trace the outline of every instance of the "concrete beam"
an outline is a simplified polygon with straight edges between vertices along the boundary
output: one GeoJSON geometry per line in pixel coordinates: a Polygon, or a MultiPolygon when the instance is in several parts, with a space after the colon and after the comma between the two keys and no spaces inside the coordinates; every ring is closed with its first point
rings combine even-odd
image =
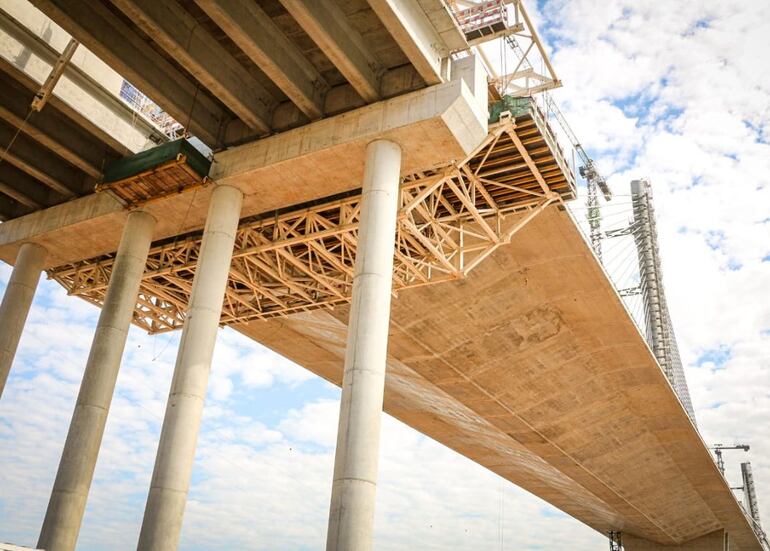
{"type": "Polygon", "coordinates": [[[368,0],[368,3],[424,79],[428,85],[441,83],[447,78],[449,49],[418,1],[414,0],[368,0]]]}
{"type": "Polygon", "coordinates": [[[12,201],[0,201],[0,221],[5,222],[9,220],[22,215],[28,212],[24,206],[12,201]]]}
{"type": "MultiPolygon", "coordinates": [[[[141,141],[135,137],[130,138],[124,133],[120,134],[121,141],[114,134],[114,126],[109,133],[103,132],[97,136],[120,153],[127,146],[126,154],[138,150],[150,135],[156,142],[165,142],[169,139],[150,123],[141,117],[137,117],[135,111],[127,104],[82,68],[74,58],[64,69],[63,73],[70,85],[84,95],[80,102],[73,102],[74,111],[84,120],[88,120],[82,116],[82,109],[76,109],[86,102],[91,103],[95,100],[112,117],[117,119],[143,137],[141,141]]],[[[61,54],[38,35],[8,13],[0,9],[0,30],[8,35],[12,40],[7,45],[9,49],[16,46],[30,52],[44,64],[52,67],[61,54]]],[[[32,84],[32,90],[37,91],[41,76],[25,57],[17,57],[12,60],[3,60],[12,63],[14,68],[35,80],[32,84]]],[[[48,100],[62,110],[60,96],[66,101],[73,101],[72,97],[67,95],[68,84],[64,81],[57,84],[56,95],[48,100]]],[[[83,54],[81,58],[88,58],[83,54]]]]}
{"type": "Polygon", "coordinates": [[[0,164],[0,191],[17,201],[27,206],[38,209],[54,204],[62,199],[61,195],[49,189],[21,170],[9,163],[4,162],[0,164]]]}
{"type": "MultiPolygon", "coordinates": [[[[413,92],[425,88],[424,81],[412,64],[406,64],[399,67],[386,71],[382,76],[380,87],[382,97],[389,98],[413,92]]],[[[326,95],[324,101],[324,112],[327,117],[349,112],[365,106],[366,103],[352,85],[346,81],[342,84],[333,86],[326,95]]],[[[311,122],[292,101],[283,101],[275,110],[272,122],[274,132],[279,133],[305,125],[311,122]]],[[[237,146],[252,141],[259,137],[248,131],[242,121],[236,121],[227,127],[224,142],[230,146],[237,146]]]]}
{"type": "Polygon", "coordinates": [[[177,3],[171,0],[136,1],[128,0],[110,0],[128,17],[186,69],[207,89],[218,98],[252,129],[266,134],[270,129],[270,116],[276,102],[265,88],[194,18],[177,3]]]}
{"type": "Polygon", "coordinates": [[[113,149],[100,142],[62,113],[52,101],[42,112],[29,115],[29,107],[34,93],[26,88],[5,72],[0,72],[0,119],[18,129],[71,164],[94,178],[101,178],[104,160],[117,157],[113,149]]]}
{"type": "Polygon", "coordinates": [[[84,176],[73,167],[54,154],[41,147],[25,135],[20,134],[14,138],[15,131],[3,124],[0,124],[0,149],[6,150],[13,139],[13,147],[6,151],[4,161],[16,167],[54,191],[67,198],[75,198],[79,192],[83,191],[84,176]]]}
{"type": "Polygon", "coordinates": [[[330,87],[314,66],[305,57],[295,44],[287,37],[257,3],[240,0],[195,0],[198,5],[243,51],[289,98],[310,120],[320,118],[324,113],[324,98],[330,87]]]}
{"type": "MultiPolygon", "coordinates": [[[[404,145],[403,171],[410,173],[438,163],[461,158],[479,144],[487,132],[487,112],[480,108],[481,103],[468,86],[465,77],[440,85],[372,104],[347,113],[224,151],[216,155],[210,176],[219,181],[238,185],[245,192],[244,207],[245,213],[259,205],[265,210],[274,208],[265,204],[266,196],[280,193],[283,206],[334,194],[351,189],[355,182],[362,182],[365,145],[376,139],[385,139],[404,145]],[[324,189],[325,194],[316,196],[299,195],[305,191],[324,189]],[[291,177],[292,187],[281,185],[291,177]]],[[[486,97],[486,89],[476,91],[486,97]]]]}
{"type": "MultiPolygon", "coordinates": [[[[487,133],[487,112],[479,107],[486,96],[486,87],[478,87],[477,94],[482,94],[482,102],[473,94],[467,84],[472,78],[467,74],[448,83],[416,91],[230,149],[216,154],[210,175],[214,180],[238,186],[244,193],[243,216],[250,216],[356,189],[362,181],[366,144],[377,139],[387,139],[403,145],[402,173],[409,174],[464,157],[483,140],[487,133]]],[[[9,221],[0,227],[0,259],[13,258],[21,241],[30,240],[54,246],[48,267],[114,252],[120,239],[119,228],[125,215],[122,204],[108,194],[100,193],[9,221]]],[[[178,194],[147,204],[146,210],[157,217],[156,240],[203,228],[211,186],[199,188],[193,199],[189,194],[178,194]]]]}
{"type": "Polygon", "coordinates": [[[0,176],[0,192],[17,202],[25,206],[35,209],[43,208],[42,204],[37,202],[27,194],[25,192],[21,191],[12,185],[1,180],[3,176],[0,176]]]}
{"type": "Polygon", "coordinates": [[[362,98],[368,103],[376,101],[381,97],[381,80],[384,69],[379,61],[369,49],[360,35],[348,22],[345,15],[336,3],[330,0],[281,0],[282,4],[303,29],[347,79],[362,98]]]}
{"type": "Polygon", "coordinates": [[[138,88],[178,121],[185,125],[189,121],[189,131],[211,146],[218,146],[221,129],[231,120],[231,115],[217,102],[179,70],[154,50],[148,43],[101,3],[84,0],[31,0],[31,2],[75,38],[138,88]]]}
{"type": "MultiPolygon", "coordinates": [[[[104,150],[110,150],[114,153],[116,158],[130,154],[134,152],[109,132],[101,128],[87,117],[78,106],[73,106],[58,96],[59,86],[64,86],[67,82],[61,82],[57,87],[57,94],[49,97],[46,104],[50,109],[42,111],[46,113],[55,110],[75,125],[79,132],[86,136],[88,140],[95,142],[104,150]]],[[[39,82],[16,66],[4,59],[0,58],[0,70],[26,91],[22,94],[27,96],[36,94],[40,86],[39,82]]],[[[124,104],[125,109],[131,110],[128,106],[124,104]]],[[[136,119],[136,114],[132,112],[132,116],[136,119]]],[[[120,99],[114,98],[118,102],[122,103],[120,99]]],[[[102,164],[103,160],[98,161],[102,164]]]]}
{"type": "Polygon", "coordinates": [[[729,551],[729,539],[727,534],[724,530],[719,530],[693,540],[676,545],[665,545],[634,536],[630,534],[622,533],[622,543],[625,551],[729,551]]]}

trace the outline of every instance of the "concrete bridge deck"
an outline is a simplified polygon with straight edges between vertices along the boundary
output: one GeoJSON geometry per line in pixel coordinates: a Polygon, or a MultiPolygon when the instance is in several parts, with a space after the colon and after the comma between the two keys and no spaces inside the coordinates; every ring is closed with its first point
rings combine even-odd
{"type": "MultiPolygon", "coordinates": [[[[568,213],[554,206],[533,220],[507,245],[499,248],[465,280],[403,291],[393,300],[384,410],[409,425],[506,478],[603,533],[618,530],[666,545],[680,544],[723,529],[730,533],[731,549],[761,549],[747,519],[622,302],[568,213]]],[[[237,326],[237,330],[340,386],[348,310],[342,306],[333,312],[319,311],[237,326]]]]}

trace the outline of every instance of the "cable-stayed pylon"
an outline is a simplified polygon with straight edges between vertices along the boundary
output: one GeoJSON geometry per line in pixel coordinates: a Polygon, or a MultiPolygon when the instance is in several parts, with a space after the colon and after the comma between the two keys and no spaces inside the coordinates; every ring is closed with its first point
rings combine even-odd
{"type": "Polygon", "coordinates": [[[695,424],[695,416],[665,296],[650,181],[645,180],[635,180],[631,182],[632,205],[634,220],[634,238],[636,242],[639,261],[640,285],[644,305],[647,336],[647,341],[691,419],[695,424]]]}

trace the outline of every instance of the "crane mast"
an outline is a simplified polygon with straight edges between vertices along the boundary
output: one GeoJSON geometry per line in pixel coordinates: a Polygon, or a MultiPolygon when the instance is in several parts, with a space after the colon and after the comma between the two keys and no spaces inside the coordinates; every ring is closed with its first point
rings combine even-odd
{"type": "Polygon", "coordinates": [[[725,475],[725,468],[724,461],[721,453],[725,450],[741,450],[747,452],[750,450],[750,446],[745,444],[735,444],[731,446],[724,445],[720,443],[715,445],[709,448],[715,452],[717,466],[723,476],[725,475]]]}
{"type": "Polygon", "coordinates": [[[593,160],[588,155],[558,107],[549,95],[545,95],[546,108],[551,112],[565,133],[579,157],[582,164],[579,169],[580,175],[587,181],[587,219],[590,231],[589,236],[591,246],[597,256],[601,261],[602,251],[601,214],[598,199],[598,191],[601,191],[606,201],[611,200],[612,194],[606,181],[598,171],[593,160]]]}

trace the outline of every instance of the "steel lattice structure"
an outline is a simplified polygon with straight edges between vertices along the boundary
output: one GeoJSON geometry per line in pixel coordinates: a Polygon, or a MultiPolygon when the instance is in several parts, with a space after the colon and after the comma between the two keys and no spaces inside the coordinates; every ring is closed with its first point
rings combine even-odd
{"type": "MultiPolygon", "coordinates": [[[[574,178],[542,114],[533,103],[516,117],[504,117],[475,151],[464,160],[408,176],[402,180],[394,262],[394,291],[462,278],[539,213],[552,204],[575,197],[574,178]]],[[[351,296],[361,200],[359,189],[345,196],[332,198],[321,204],[243,220],[238,229],[221,324],[234,324],[349,302],[351,296]]],[[[200,233],[157,244],[150,251],[133,322],[153,334],[182,327],[201,243],[200,233]]],[[[56,268],[48,273],[71,293],[98,305],[103,303],[114,259],[112,255],[56,268]]]]}

